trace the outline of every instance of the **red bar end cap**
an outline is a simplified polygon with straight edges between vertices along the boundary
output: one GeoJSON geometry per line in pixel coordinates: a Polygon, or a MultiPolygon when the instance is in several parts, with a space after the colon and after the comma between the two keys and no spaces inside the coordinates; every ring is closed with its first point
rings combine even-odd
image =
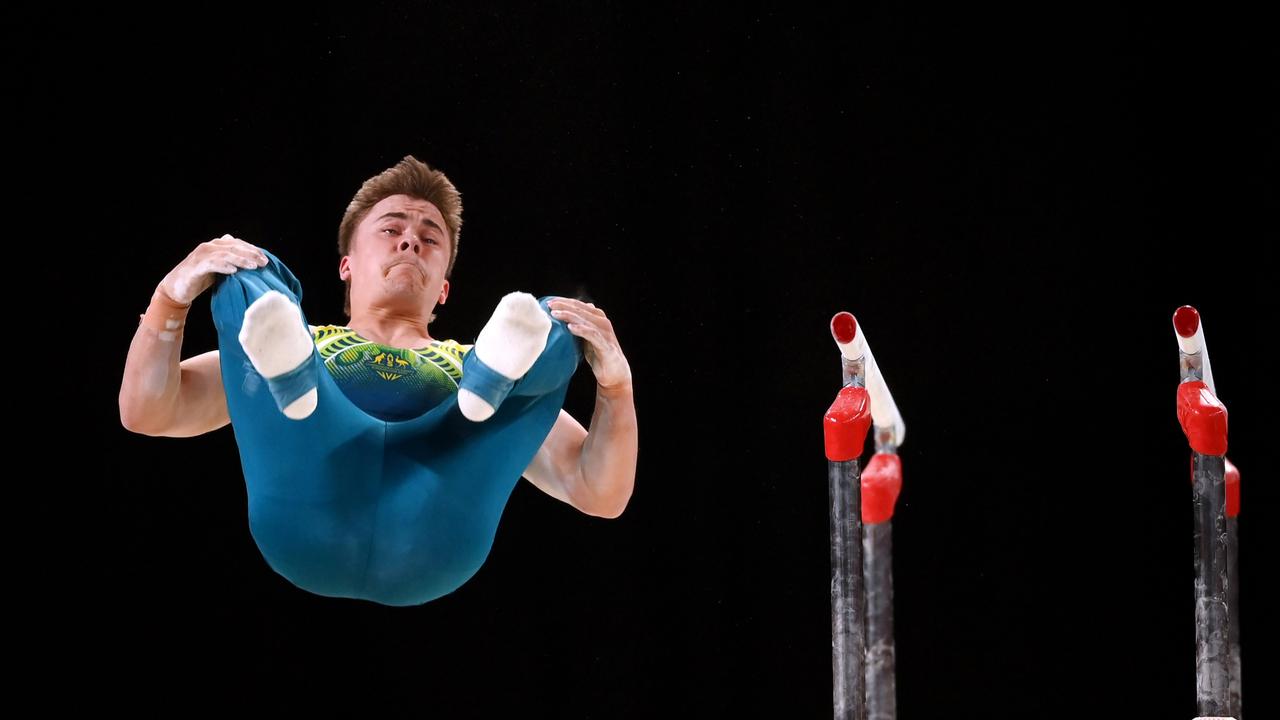
{"type": "Polygon", "coordinates": [[[883,523],[891,519],[902,485],[902,466],[900,456],[893,453],[876,453],[861,474],[862,510],[863,522],[867,524],[883,523]]]}
{"type": "Polygon", "coordinates": [[[836,462],[854,460],[860,456],[872,421],[870,410],[869,396],[865,388],[849,386],[842,388],[824,418],[824,433],[827,459],[836,462]]]}

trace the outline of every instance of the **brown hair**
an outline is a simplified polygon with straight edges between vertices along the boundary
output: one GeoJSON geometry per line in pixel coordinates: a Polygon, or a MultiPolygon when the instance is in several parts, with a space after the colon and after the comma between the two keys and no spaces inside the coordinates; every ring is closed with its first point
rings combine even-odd
{"type": "MultiPolygon", "coordinates": [[[[409,155],[394,166],[366,180],[348,205],[339,227],[338,250],[341,256],[348,255],[356,228],[375,204],[390,196],[402,194],[430,202],[439,209],[446,224],[450,240],[450,255],[445,278],[451,275],[456,260],[462,220],[462,205],[460,193],[443,172],[431,168],[426,164],[409,155]]],[[[346,280],[344,311],[350,317],[350,280],[346,280]]]]}

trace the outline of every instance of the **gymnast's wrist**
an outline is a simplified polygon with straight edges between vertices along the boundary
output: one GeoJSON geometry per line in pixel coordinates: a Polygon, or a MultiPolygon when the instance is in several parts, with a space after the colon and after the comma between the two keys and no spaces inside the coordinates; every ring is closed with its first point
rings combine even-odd
{"type": "Polygon", "coordinates": [[[597,382],[597,396],[608,400],[620,400],[630,398],[633,394],[632,383],[629,377],[627,379],[607,386],[597,382]]]}
{"type": "Polygon", "coordinates": [[[182,331],[190,308],[190,304],[182,304],[173,300],[160,286],[154,292],[146,312],[141,317],[140,324],[161,334],[161,339],[171,339],[182,331]]]}

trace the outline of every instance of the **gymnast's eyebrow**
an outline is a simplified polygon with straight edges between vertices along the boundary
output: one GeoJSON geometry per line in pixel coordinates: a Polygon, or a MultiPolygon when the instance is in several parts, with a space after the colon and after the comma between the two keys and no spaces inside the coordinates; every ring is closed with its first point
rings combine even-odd
{"type": "MultiPolygon", "coordinates": [[[[394,218],[408,221],[409,219],[408,214],[401,212],[389,212],[377,218],[375,222],[379,222],[387,218],[394,218]]],[[[421,222],[443,233],[445,232],[441,227],[429,218],[423,218],[421,222]]]]}

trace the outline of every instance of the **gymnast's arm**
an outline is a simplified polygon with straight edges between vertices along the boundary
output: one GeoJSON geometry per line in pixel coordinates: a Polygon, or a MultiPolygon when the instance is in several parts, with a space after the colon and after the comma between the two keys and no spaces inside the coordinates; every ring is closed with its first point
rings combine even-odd
{"type": "Polygon", "coordinates": [[[180,340],[166,342],[159,339],[155,330],[141,324],[130,347],[119,398],[122,425],[130,431],[151,436],[190,437],[213,431],[228,424],[229,418],[221,377],[218,351],[214,350],[179,362],[180,340]]]}
{"type": "Polygon", "coordinates": [[[221,378],[218,351],[213,351],[181,361],[181,345],[187,313],[194,299],[211,286],[216,274],[233,274],[241,268],[262,267],[268,260],[255,246],[227,235],[201,244],[169,273],[156,289],[132,341],[127,358],[119,398],[121,422],[129,431],[152,436],[187,437],[209,432],[230,423],[221,378]]]}
{"type": "Polygon", "coordinates": [[[633,491],[637,465],[638,433],[630,368],[620,348],[610,322],[603,312],[592,304],[566,298],[556,298],[550,305],[553,316],[567,323],[570,332],[584,340],[584,355],[597,379],[596,401],[589,432],[569,414],[562,410],[552,430],[523,475],[538,488],[588,514],[605,518],[616,518],[625,510],[633,491]]]}

